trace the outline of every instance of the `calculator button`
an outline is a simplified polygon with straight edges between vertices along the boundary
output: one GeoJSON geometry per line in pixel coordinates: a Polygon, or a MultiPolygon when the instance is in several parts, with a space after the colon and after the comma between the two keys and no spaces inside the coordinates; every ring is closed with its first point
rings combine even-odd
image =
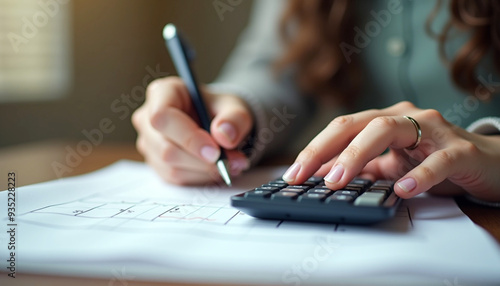
{"type": "Polygon", "coordinates": [[[370,189],[366,192],[376,193],[380,193],[384,194],[384,196],[388,194],[389,190],[385,189],[377,188],[372,188],[374,189],[370,189]]]}
{"type": "Polygon", "coordinates": [[[355,188],[359,191],[360,191],[365,188],[372,184],[373,183],[369,180],[361,179],[358,178],[357,180],[356,178],[347,184],[346,188],[355,188]]]}
{"type": "Polygon", "coordinates": [[[374,186],[380,187],[381,186],[386,187],[390,187],[388,188],[392,187],[394,182],[393,181],[385,180],[380,180],[376,181],[373,185],[374,186]]]}
{"type": "Polygon", "coordinates": [[[255,190],[247,192],[245,194],[246,199],[247,198],[266,198],[271,196],[272,192],[264,190],[255,190]]]}
{"type": "Polygon", "coordinates": [[[356,192],[358,195],[363,192],[364,188],[362,187],[358,187],[347,185],[346,187],[341,190],[347,190],[356,192]]]}
{"type": "Polygon", "coordinates": [[[286,188],[287,189],[296,189],[305,190],[310,189],[310,186],[300,185],[291,185],[286,188]]]}
{"type": "Polygon", "coordinates": [[[322,177],[314,176],[312,177],[311,177],[306,181],[308,182],[315,183],[313,184],[318,184],[323,182],[323,178],[322,177]]]}
{"type": "Polygon", "coordinates": [[[328,196],[323,194],[317,193],[308,193],[301,195],[298,200],[299,201],[302,203],[319,203],[327,197],[328,196]]]}
{"type": "Polygon", "coordinates": [[[305,181],[302,185],[301,183],[301,186],[314,187],[318,184],[315,183],[306,181],[306,183],[305,181]]]}
{"type": "Polygon", "coordinates": [[[271,197],[272,200],[291,200],[297,198],[299,195],[299,193],[295,192],[279,191],[281,192],[274,193],[271,197]]]}
{"type": "Polygon", "coordinates": [[[269,182],[270,183],[277,183],[286,184],[286,181],[285,181],[281,179],[277,179],[269,182]]]}
{"type": "Polygon", "coordinates": [[[335,192],[334,195],[346,195],[354,197],[357,197],[358,196],[358,192],[350,190],[339,190],[335,192]]]}
{"type": "Polygon", "coordinates": [[[372,181],[365,179],[359,178],[355,178],[347,185],[358,186],[359,186],[363,188],[367,186],[372,184],[372,181]]]}
{"type": "Polygon", "coordinates": [[[263,186],[259,187],[253,190],[269,191],[272,192],[276,192],[280,190],[280,188],[278,187],[266,186],[263,186]]]}
{"type": "Polygon", "coordinates": [[[398,198],[399,197],[394,194],[392,194],[384,201],[383,206],[386,207],[391,207],[397,202],[398,198]]]}
{"type": "Polygon", "coordinates": [[[295,193],[300,194],[304,193],[304,189],[295,188],[287,187],[288,188],[281,189],[280,193],[281,192],[291,192],[295,193]]]}
{"type": "Polygon", "coordinates": [[[379,206],[382,202],[385,196],[386,195],[382,193],[366,192],[365,192],[354,201],[354,205],[359,206],[379,206]]]}
{"type": "Polygon", "coordinates": [[[335,194],[328,197],[325,202],[328,203],[332,204],[333,203],[348,203],[354,200],[354,198],[353,196],[345,195],[337,195],[335,194]]]}
{"type": "Polygon", "coordinates": [[[314,193],[328,195],[332,193],[333,191],[327,188],[312,188],[314,189],[310,189],[306,192],[309,193],[314,193]]]}
{"type": "Polygon", "coordinates": [[[370,189],[377,189],[389,191],[393,188],[390,186],[381,185],[377,186],[371,186],[370,189]]]}
{"type": "Polygon", "coordinates": [[[280,183],[270,182],[270,183],[262,185],[264,187],[268,186],[271,187],[275,187],[282,188],[287,186],[287,184],[285,183],[280,183]]]}

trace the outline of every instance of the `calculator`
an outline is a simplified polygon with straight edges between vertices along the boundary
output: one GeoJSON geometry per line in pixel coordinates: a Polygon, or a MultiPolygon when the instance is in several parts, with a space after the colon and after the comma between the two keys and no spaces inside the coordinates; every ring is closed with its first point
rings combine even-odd
{"type": "Polygon", "coordinates": [[[323,178],[314,176],[302,184],[298,185],[288,185],[283,179],[277,179],[245,192],[231,197],[231,205],[247,214],[258,218],[329,223],[360,224],[371,224],[389,219],[394,216],[398,207],[402,200],[393,191],[394,181],[384,180],[371,181],[363,178],[355,178],[344,188],[337,190],[332,190],[326,187],[323,178]]]}

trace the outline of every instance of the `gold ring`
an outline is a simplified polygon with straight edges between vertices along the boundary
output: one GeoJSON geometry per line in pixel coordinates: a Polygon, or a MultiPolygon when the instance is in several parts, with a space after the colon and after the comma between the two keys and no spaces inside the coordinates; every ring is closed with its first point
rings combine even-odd
{"type": "Polygon", "coordinates": [[[422,132],[420,126],[417,121],[413,118],[408,116],[402,116],[412,122],[416,130],[416,132],[417,138],[415,143],[411,146],[404,148],[408,150],[413,150],[417,148],[421,141],[422,132]]]}

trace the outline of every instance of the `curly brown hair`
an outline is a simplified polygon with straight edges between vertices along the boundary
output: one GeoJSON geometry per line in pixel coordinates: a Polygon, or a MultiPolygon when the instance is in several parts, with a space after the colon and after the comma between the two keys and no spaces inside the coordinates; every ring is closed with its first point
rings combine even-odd
{"type": "MultiPolygon", "coordinates": [[[[357,88],[360,84],[360,71],[357,57],[351,57],[352,61],[348,62],[341,49],[341,43],[350,42],[354,36],[354,18],[353,11],[354,1],[348,0],[290,0],[285,10],[280,23],[280,32],[283,40],[287,47],[283,57],[276,62],[275,67],[278,71],[292,65],[297,67],[298,72],[297,77],[298,83],[303,90],[310,93],[322,95],[333,95],[342,100],[349,102],[357,92],[357,88]]],[[[475,72],[479,63],[490,50],[496,71],[500,71],[500,0],[451,0],[449,6],[451,16],[441,32],[435,33],[431,27],[435,17],[443,5],[443,0],[437,0],[435,7],[428,15],[425,28],[427,33],[438,41],[440,56],[449,68],[452,80],[458,87],[473,95],[480,84],[475,72]],[[471,34],[468,41],[451,57],[445,53],[445,44],[454,30],[471,34]]],[[[489,98],[493,92],[485,89],[488,93],[486,97],[482,94],[481,99],[489,98]]]]}

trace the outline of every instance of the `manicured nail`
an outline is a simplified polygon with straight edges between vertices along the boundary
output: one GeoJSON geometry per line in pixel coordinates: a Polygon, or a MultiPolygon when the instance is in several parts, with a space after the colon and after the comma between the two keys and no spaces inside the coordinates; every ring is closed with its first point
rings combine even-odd
{"type": "Polygon", "coordinates": [[[342,165],[338,165],[332,169],[325,177],[324,179],[328,182],[331,183],[336,183],[340,181],[344,172],[344,168],[342,165]]]}
{"type": "Polygon", "coordinates": [[[294,163],[293,165],[289,167],[282,177],[283,180],[289,182],[294,181],[301,167],[302,166],[298,163],[294,163]]]}
{"type": "Polygon", "coordinates": [[[201,152],[200,152],[202,157],[209,162],[216,162],[220,155],[220,150],[211,146],[205,146],[201,148],[201,152]]]}
{"type": "Polygon", "coordinates": [[[412,191],[416,187],[417,183],[416,183],[415,179],[411,178],[407,178],[400,181],[396,184],[404,191],[408,193],[412,191]]]}
{"type": "Polygon", "coordinates": [[[232,142],[236,139],[236,137],[237,133],[235,127],[231,124],[226,122],[219,125],[218,130],[223,134],[232,142]]]}

